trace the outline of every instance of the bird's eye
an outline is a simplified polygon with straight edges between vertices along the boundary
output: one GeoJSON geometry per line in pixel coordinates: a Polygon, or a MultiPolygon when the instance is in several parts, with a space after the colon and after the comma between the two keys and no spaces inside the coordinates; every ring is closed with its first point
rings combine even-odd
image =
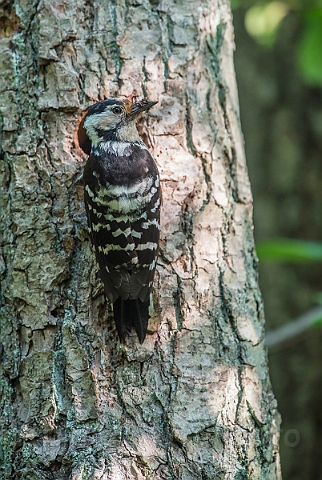
{"type": "Polygon", "coordinates": [[[114,107],[112,111],[113,111],[114,114],[119,115],[122,113],[122,109],[119,107],[114,107]]]}

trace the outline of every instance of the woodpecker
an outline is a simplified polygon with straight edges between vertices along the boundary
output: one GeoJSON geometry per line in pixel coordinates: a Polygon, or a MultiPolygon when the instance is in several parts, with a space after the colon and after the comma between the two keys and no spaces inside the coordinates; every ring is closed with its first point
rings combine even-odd
{"type": "Polygon", "coordinates": [[[90,233],[106,296],[112,302],[114,318],[120,340],[124,342],[133,326],[142,344],[146,335],[149,316],[150,298],[156,266],[159,247],[161,191],[159,173],[156,165],[147,147],[139,136],[136,126],[136,122],[141,113],[148,111],[156,102],[145,100],[135,103],[119,98],[109,98],[93,105],[88,109],[78,133],[80,147],[89,155],[84,171],[84,198],[90,233]]]}

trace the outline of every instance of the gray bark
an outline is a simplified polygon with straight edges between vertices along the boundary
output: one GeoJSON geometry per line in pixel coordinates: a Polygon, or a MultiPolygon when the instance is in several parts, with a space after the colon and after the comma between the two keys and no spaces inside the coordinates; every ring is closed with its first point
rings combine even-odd
{"type": "Polygon", "coordinates": [[[245,162],[232,55],[234,43],[229,5],[222,0],[184,1],[57,2],[19,2],[4,7],[1,48],[2,180],[1,212],[3,240],[1,333],[2,351],[1,375],[2,478],[47,479],[265,479],[281,479],[277,444],[279,419],[269,380],[263,328],[263,308],[258,287],[252,228],[252,202],[245,162]],[[144,95],[160,103],[140,125],[140,131],[158,163],[163,184],[162,249],[155,282],[155,311],[149,326],[149,335],[141,347],[133,334],[125,346],[118,343],[102,289],[83,216],[84,211],[82,185],[78,178],[85,160],[74,139],[81,111],[93,102],[115,95],[144,95]]]}

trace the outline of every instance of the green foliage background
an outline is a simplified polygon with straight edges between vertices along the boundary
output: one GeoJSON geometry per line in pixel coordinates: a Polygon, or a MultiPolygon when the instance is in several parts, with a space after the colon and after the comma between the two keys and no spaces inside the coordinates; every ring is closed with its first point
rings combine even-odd
{"type": "MultiPolygon", "coordinates": [[[[266,48],[272,48],[276,40],[281,23],[290,12],[296,13],[300,20],[301,29],[297,47],[297,66],[304,82],[313,87],[322,87],[322,0],[277,0],[271,1],[249,0],[232,0],[232,8],[247,7],[245,22],[246,29],[250,35],[254,37],[257,42],[266,48]]],[[[258,255],[261,260],[272,260],[301,262],[322,261],[322,244],[311,242],[299,241],[287,239],[259,242],[257,248],[258,255]]]]}
{"type": "Polygon", "coordinates": [[[303,79],[308,85],[315,86],[322,86],[322,0],[279,0],[269,1],[247,0],[232,0],[232,8],[244,7],[248,9],[245,23],[248,31],[256,40],[260,44],[269,48],[273,45],[276,39],[280,25],[286,16],[294,11],[299,18],[302,26],[297,47],[297,61],[298,67],[303,79]]]}
{"type": "Polygon", "coordinates": [[[321,403],[322,393],[322,277],[321,273],[322,243],[322,0],[232,0],[235,20],[236,44],[235,60],[241,108],[241,117],[245,138],[247,158],[254,195],[254,214],[256,247],[259,260],[259,279],[264,300],[268,340],[274,338],[275,344],[268,342],[271,379],[282,417],[281,444],[282,475],[285,480],[322,479],[322,466],[320,460],[322,445],[321,427],[322,423],[321,403]],[[299,442],[292,446],[289,441],[290,431],[299,434],[299,442]]]}

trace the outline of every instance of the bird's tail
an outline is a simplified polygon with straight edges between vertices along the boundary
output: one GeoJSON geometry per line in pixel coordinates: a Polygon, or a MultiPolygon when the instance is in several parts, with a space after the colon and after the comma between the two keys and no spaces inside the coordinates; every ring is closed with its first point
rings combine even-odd
{"type": "Polygon", "coordinates": [[[113,303],[114,318],[117,330],[121,341],[124,342],[126,338],[130,333],[133,326],[142,345],[146,335],[149,317],[149,301],[143,302],[139,299],[131,300],[126,300],[119,298],[113,303]]]}

